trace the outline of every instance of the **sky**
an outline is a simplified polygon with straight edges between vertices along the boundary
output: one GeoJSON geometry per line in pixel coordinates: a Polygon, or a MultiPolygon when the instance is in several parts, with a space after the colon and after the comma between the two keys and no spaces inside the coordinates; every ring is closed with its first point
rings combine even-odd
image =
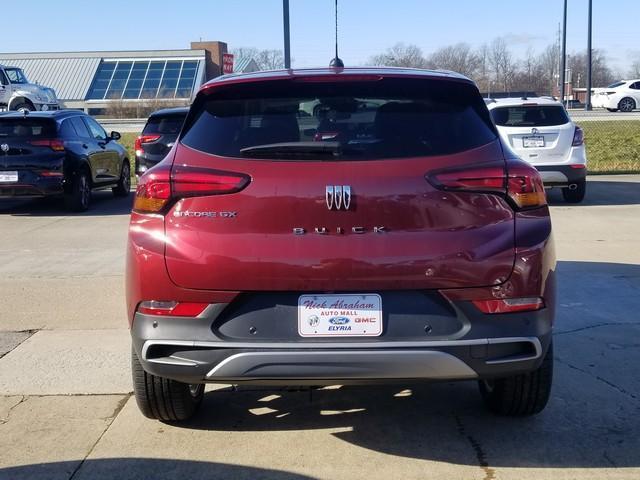
{"type": "MultiPolygon", "coordinates": [[[[175,2],[140,0],[97,2],[73,0],[29,0],[31,11],[38,12],[38,19],[27,25],[23,22],[4,22],[0,31],[0,52],[76,51],[81,50],[133,50],[187,48],[192,40],[219,40],[227,42],[230,49],[237,47],[256,47],[262,49],[282,49],[282,0],[182,0],[175,2]],[[101,13],[87,5],[100,5],[101,13]],[[38,26],[44,22],[51,27],[38,26]]],[[[372,56],[399,42],[418,45],[426,55],[440,47],[465,41],[476,48],[498,36],[505,37],[516,56],[523,56],[529,47],[538,53],[555,41],[562,14],[562,0],[459,0],[453,1],[419,0],[339,0],[339,28],[340,56],[347,65],[363,65],[372,56]]],[[[334,55],[334,0],[290,0],[291,48],[294,67],[326,66],[334,55]]],[[[612,66],[622,75],[626,73],[635,55],[640,56],[640,34],[637,27],[640,10],[639,0],[618,0],[614,1],[594,0],[593,14],[594,22],[593,47],[606,51],[612,66]],[[625,21],[625,15],[636,20],[625,21]]],[[[567,52],[587,49],[587,0],[569,0],[567,52]]],[[[18,2],[7,2],[9,18],[14,8],[24,13],[18,2]]]]}

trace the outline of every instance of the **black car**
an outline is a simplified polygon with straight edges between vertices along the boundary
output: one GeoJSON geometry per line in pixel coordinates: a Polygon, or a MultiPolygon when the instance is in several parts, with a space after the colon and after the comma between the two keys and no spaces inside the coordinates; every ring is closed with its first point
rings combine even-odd
{"type": "Polygon", "coordinates": [[[140,175],[163,159],[170,150],[177,138],[180,132],[189,109],[188,107],[178,107],[159,110],[152,113],[149,117],[141,135],[135,140],[135,151],[136,157],[135,162],[136,170],[136,174],[140,175]]]}
{"type": "Polygon", "coordinates": [[[112,132],[109,136],[94,119],[80,111],[64,110],[55,112],[7,113],[0,115],[0,198],[18,198],[63,196],[67,207],[74,211],[85,211],[89,206],[92,189],[111,188],[116,196],[128,196],[130,189],[130,166],[125,148],[116,141],[121,138],[119,132],[112,132]]]}

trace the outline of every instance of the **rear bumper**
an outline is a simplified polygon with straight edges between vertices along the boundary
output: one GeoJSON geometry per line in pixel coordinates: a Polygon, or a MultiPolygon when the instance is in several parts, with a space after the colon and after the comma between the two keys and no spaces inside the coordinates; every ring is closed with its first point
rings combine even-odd
{"type": "MultiPolygon", "coordinates": [[[[501,377],[533,370],[539,366],[550,342],[553,308],[517,314],[486,315],[474,312],[474,307],[466,301],[455,306],[456,315],[445,322],[450,322],[452,333],[434,338],[422,329],[420,338],[414,331],[411,319],[404,319],[406,325],[386,326],[382,336],[374,338],[339,338],[307,339],[292,333],[281,338],[254,340],[224,335],[217,319],[225,306],[213,305],[198,318],[180,318],[158,317],[136,314],[131,334],[135,351],[145,370],[155,375],[188,383],[214,382],[218,383],[284,385],[317,385],[339,383],[374,383],[398,380],[460,380],[501,377]]],[[[247,324],[241,316],[233,319],[238,328],[249,327],[249,323],[255,323],[255,317],[247,324]]],[[[292,318],[269,318],[272,323],[295,322],[292,318]]],[[[434,317],[425,313],[423,323],[430,323],[434,317]]],[[[270,316],[268,309],[260,314],[270,316]]],[[[266,332],[261,332],[263,336],[273,336],[266,332]]],[[[447,328],[436,324],[436,328],[447,328]]]]}
{"type": "Polygon", "coordinates": [[[538,166],[534,167],[540,172],[545,187],[566,187],[586,180],[587,170],[586,168],[573,168],[569,165],[552,165],[548,166],[538,166]]]}
{"type": "Polygon", "coordinates": [[[0,198],[35,198],[53,196],[58,196],[64,194],[64,181],[62,177],[56,177],[52,178],[40,179],[29,183],[25,182],[0,184],[0,198]]]}

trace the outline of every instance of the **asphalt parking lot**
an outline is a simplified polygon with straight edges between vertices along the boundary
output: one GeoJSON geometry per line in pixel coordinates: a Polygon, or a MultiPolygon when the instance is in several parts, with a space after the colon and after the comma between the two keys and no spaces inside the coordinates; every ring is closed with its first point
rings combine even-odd
{"type": "Polygon", "coordinates": [[[129,200],[114,199],[109,192],[96,193],[91,211],[80,215],[66,215],[61,203],[0,201],[0,479],[257,478],[299,479],[314,478],[349,479],[430,478],[453,479],[640,479],[640,181],[640,176],[590,176],[586,201],[574,207],[562,203],[559,192],[550,192],[560,279],[559,310],[555,333],[555,382],[549,406],[540,416],[523,419],[503,419],[484,412],[475,383],[452,383],[311,389],[275,389],[210,387],[199,415],[179,427],[144,419],[130,396],[129,341],[124,310],[123,271],[129,200]]]}

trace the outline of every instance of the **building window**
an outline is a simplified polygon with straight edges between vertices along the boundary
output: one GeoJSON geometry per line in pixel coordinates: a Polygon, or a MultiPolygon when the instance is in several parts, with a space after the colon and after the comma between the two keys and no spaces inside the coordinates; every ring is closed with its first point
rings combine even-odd
{"type": "Polygon", "coordinates": [[[117,100],[154,99],[158,98],[165,99],[186,99],[190,98],[194,87],[199,61],[185,60],[161,60],[159,61],[103,61],[98,68],[91,87],[87,96],[87,100],[117,100]]]}

